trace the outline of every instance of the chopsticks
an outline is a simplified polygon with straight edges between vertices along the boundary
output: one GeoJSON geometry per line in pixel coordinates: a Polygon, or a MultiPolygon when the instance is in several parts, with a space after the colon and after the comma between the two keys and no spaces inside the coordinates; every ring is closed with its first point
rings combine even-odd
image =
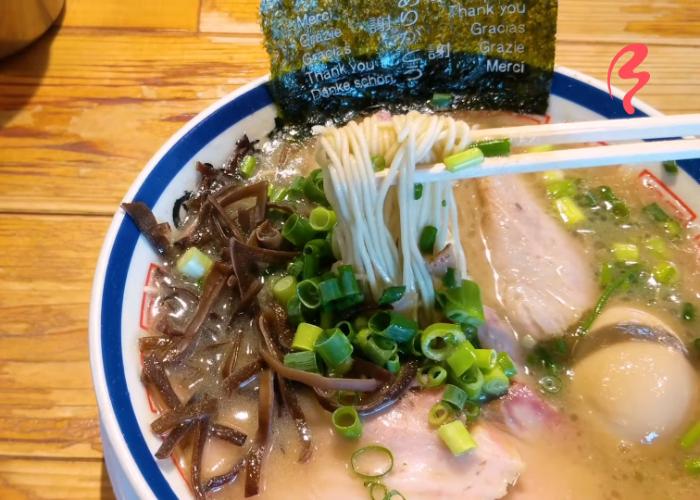
{"type": "MultiPolygon", "coordinates": [[[[474,178],[496,175],[529,173],[557,169],[587,168],[619,164],[630,164],[700,158],[700,139],[685,138],[683,139],[657,140],[650,142],[630,142],[621,144],[588,146],[548,151],[527,152],[503,157],[486,158],[480,165],[451,172],[441,163],[430,165],[418,165],[414,177],[415,183],[426,183],[474,178]]],[[[470,131],[473,142],[489,139],[509,138],[513,146],[530,146],[548,144],[566,144],[597,141],[611,142],[648,139],[660,139],[696,135],[700,135],[700,114],[627,119],[608,120],[487,129],[470,131]]],[[[377,173],[377,178],[384,178],[389,173],[385,170],[377,173]]]]}

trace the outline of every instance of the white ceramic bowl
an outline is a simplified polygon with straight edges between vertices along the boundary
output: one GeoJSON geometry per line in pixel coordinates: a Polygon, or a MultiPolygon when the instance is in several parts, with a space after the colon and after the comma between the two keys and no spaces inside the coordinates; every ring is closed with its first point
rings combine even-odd
{"type": "MultiPolygon", "coordinates": [[[[154,417],[140,379],[138,340],[144,320],[143,291],[150,265],[157,257],[132,223],[120,210],[115,215],[105,240],[95,274],[92,293],[89,330],[91,366],[101,421],[106,463],[118,498],[191,498],[188,486],[170,460],[155,460],[154,454],[161,440],[151,432],[149,426],[154,417]]],[[[276,111],[266,85],[266,79],[261,79],[236,91],[208,108],[193,119],[165,144],[144,168],[125,197],[124,201],[139,200],[148,204],[159,219],[171,221],[171,209],[176,198],[196,184],[195,160],[221,164],[230,152],[236,139],[245,133],[252,138],[262,137],[273,128],[276,111]]],[[[627,117],[622,106],[622,92],[615,90],[611,100],[603,83],[567,68],[558,68],[554,76],[548,118],[555,122],[627,117]]],[[[700,209],[700,161],[681,163],[685,171],[674,177],[665,176],[660,164],[651,164],[640,169],[640,182],[655,190],[660,199],[691,219],[700,209]]],[[[659,115],[658,111],[636,99],[636,116],[659,115]]]]}

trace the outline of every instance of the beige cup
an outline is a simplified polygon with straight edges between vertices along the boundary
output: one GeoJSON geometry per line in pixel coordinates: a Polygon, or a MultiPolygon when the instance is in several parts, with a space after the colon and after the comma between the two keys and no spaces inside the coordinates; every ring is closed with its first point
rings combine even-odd
{"type": "Polygon", "coordinates": [[[18,51],[38,38],[52,25],[59,15],[64,4],[64,0],[0,0],[0,58],[18,51]]]}

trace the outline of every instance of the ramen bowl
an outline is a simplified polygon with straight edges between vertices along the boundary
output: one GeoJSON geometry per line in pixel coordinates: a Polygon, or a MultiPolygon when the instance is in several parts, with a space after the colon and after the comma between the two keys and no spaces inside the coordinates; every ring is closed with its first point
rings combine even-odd
{"type": "MultiPolygon", "coordinates": [[[[89,333],[92,374],[97,397],[107,467],[118,498],[192,498],[190,487],[173,462],[153,458],[161,440],[149,428],[154,415],[146,390],[140,380],[140,358],[137,339],[148,326],[148,296],[144,294],[144,286],[148,284],[156,255],[133,223],[119,210],[114,217],[104,242],[95,274],[91,300],[89,333]]],[[[265,79],[260,79],[234,92],[203,111],[166,142],[145,167],[124,197],[124,201],[141,200],[151,208],[158,219],[172,222],[172,206],[176,199],[197,183],[195,163],[199,158],[218,166],[224,162],[237,138],[245,133],[251,138],[263,137],[274,128],[276,111],[265,79]]],[[[602,82],[566,68],[558,68],[554,74],[549,109],[543,120],[555,122],[627,118],[622,105],[622,92],[614,90],[612,99],[602,82]]],[[[700,161],[681,162],[682,169],[677,175],[669,176],[659,164],[640,165],[638,180],[665,202],[679,208],[682,217],[692,221],[700,208],[700,161]]],[[[659,111],[635,99],[635,117],[659,115],[659,111]]]]}

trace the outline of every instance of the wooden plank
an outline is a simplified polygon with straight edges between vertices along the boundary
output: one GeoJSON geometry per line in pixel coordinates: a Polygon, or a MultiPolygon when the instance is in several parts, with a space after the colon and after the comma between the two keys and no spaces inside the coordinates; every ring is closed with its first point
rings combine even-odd
{"type": "Polygon", "coordinates": [[[92,499],[111,500],[114,496],[104,464],[101,460],[47,460],[4,458],[0,459],[0,497],[5,500],[44,499],[88,500],[92,499]]]}
{"type": "Polygon", "coordinates": [[[66,4],[65,15],[62,26],[82,27],[116,28],[178,30],[193,32],[197,30],[199,0],[78,0],[67,0],[66,4]]]}
{"type": "Polygon", "coordinates": [[[267,57],[258,39],[230,37],[127,34],[95,34],[74,31],[60,34],[51,45],[51,59],[45,62],[48,42],[42,40],[23,55],[0,63],[0,163],[0,211],[40,211],[54,213],[112,213],[135,176],[164,141],[199,111],[234,89],[267,71],[267,57]]]}
{"type": "Polygon", "coordinates": [[[77,458],[99,458],[101,454],[98,421],[87,350],[87,323],[91,279],[104,232],[110,220],[106,217],[86,217],[0,215],[0,283],[0,317],[4,318],[0,326],[0,456],[41,456],[77,458]]]}
{"type": "Polygon", "coordinates": [[[253,2],[245,0],[202,0],[201,4],[199,28],[200,32],[227,33],[237,34],[246,33],[261,33],[259,18],[259,2],[253,2]]]}
{"type": "Polygon", "coordinates": [[[570,0],[559,2],[558,31],[558,40],[564,41],[657,43],[679,45],[700,45],[700,3],[694,0],[570,0]]]}

